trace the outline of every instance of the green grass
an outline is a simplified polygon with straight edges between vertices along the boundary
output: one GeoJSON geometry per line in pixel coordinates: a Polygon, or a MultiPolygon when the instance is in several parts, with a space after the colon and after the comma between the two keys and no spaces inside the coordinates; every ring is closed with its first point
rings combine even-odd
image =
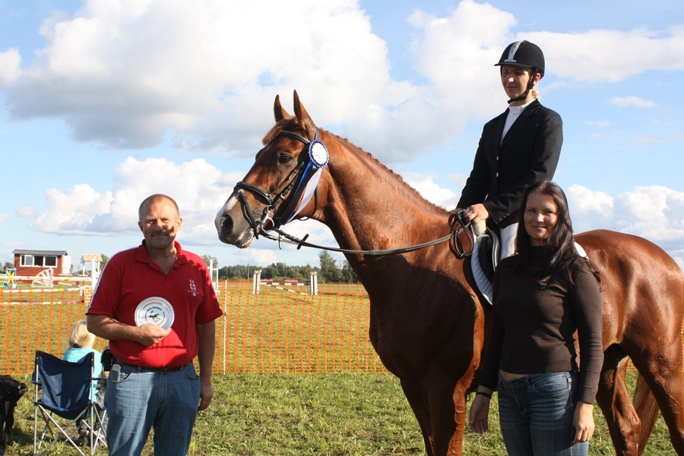
{"type": "MultiPolygon", "coordinates": [[[[315,455],[322,456],[345,455],[371,456],[406,455],[424,455],[423,442],[415,419],[394,376],[369,374],[271,375],[218,375],[214,376],[215,395],[211,407],[198,416],[189,455],[242,455],[259,456],[315,455]]],[[[12,444],[6,455],[32,455],[33,422],[33,388],[21,399],[14,414],[16,420],[12,444]]],[[[464,455],[505,455],[499,431],[495,395],[490,416],[490,432],[482,436],[466,432],[464,455]]],[[[604,419],[595,407],[597,430],[590,447],[590,455],[615,455],[610,441],[604,419]]],[[[650,455],[674,455],[664,422],[660,418],[645,454],[650,455]]],[[[48,454],[66,455],[75,454],[72,449],[60,445],[48,454]]],[[[144,456],[153,455],[149,443],[143,452],[144,456]]],[[[634,373],[630,371],[629,380],[634,382],[634,373]]],[[[105,455],[106,451],[98,451],[97,455],[105,455]]],[[[21,377],[21,381],[28,381],[29,377],[21,377]]]]}

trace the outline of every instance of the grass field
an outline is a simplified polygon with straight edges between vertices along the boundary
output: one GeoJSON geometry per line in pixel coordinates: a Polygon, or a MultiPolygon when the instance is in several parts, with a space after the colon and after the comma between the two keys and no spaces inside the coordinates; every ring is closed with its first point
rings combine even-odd
{"type": "MultiPolygon", "coordinates": [[[[199,415],[189,455],[378,455],[424,455],[424,446],[417,424],[394,375],[374,373],[377,361],[368,341],[367,333],[369,305],[361,285],[319,284],[320,297],[311,297],[263,288],[260,295],[250,294],[250,283],[223,283],[220,299],[227,316],[221,322],[216,368],[231,373],[214,375],[215,397],[211,407],[199,415]]],[[[39,349],[61,354],[65,336],[73,321],[83,316],[85,308],[77,291],[60,289],[51,299],[47,293],[19,295],[3,293],[0,308],[0,365],[15,366],[19,370],[3,369],[29,384],[33,350],[39,349]],[[54,300],[47,306],[43,299],[54,300]]],[[[32,455],[33,429],[33,389],[20,401],[15,413],[14,443],[6,455],[32,455]]],[[[464,455],[505,455],[496,417],[496,402],[494,398],[489,433],[483,436],[466,432],[464,455]]],[[[645,455],[674,455],[664,422],[659,418],[645,455]]],[[[603,417],[596,407],[597,431],[590,447],[590,455],[610,455],[614,453],[603,417]]],[[[67,447],[57,447],[49,454],[70,455],[75,451],[67,447]]],[[[629,381],[634,382],[635,372],[629,371],[629,381]]],[[[151,444],[142,454],[152,455],[151,444]]]]}
{"type": "MultiPolygon", "coordinates": [[[[390,375],[364,374],[323,374],[315,375],[214,375],[215,396],[212,405],[198,416],[189,455],[281,456],[310,455],[324,456],[353,455],[359,456],[424,455],[423,444],[416,421],[402,393],[397,379],[390,375]]],[[[20,401],[15,412],[14,442],[7,450],[7,456],[32,454],[33,422],[32,389],[20,401]]],[[[496,395],[490,417],[490,432],[482,436],[467,431],[464,455],[505,455],[496,417],[496,395]]],[[[615,455],[602,415],[595,408],[597,430],[590,447],[590,455],[615,455]]],[[[674,455],[664,422],[660,418],[646,450],[645,455],[674,455]]],[[[75,453],[73,449],[59,445],[49,453],[55,455],[70,455],[75,453]]],[[[152,448],[148,443],[142,455],[152,455],[152,448]]],[[[634,382],[634,372],[629,372],[629,381],[634,382]]],[[[98,450],[97,455],[107,454],[105,450],[98,450]]]]}

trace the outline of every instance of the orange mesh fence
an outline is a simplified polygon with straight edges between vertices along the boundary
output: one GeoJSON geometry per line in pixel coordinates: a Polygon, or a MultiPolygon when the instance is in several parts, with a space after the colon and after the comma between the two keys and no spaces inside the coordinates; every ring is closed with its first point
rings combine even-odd
{"type": "MultiPolygon", "coordinates": [[[[283,286],[279,288],[262,286],[259,294],[252,294],[251,282],[222,281],[219,286],[219,300],[225,315],[217,321],[217,340],[214,373],[284,374],[349,373],[387,373],[370,343],[368,336],[369,312],[370,306],[367,294],[361,285],[331,284],[319,283],[319,296],[309,296],[307,287],[283,286]]],[[[84,317],[90,297],[90,289],[66,288],[49,289],[13,289],[0,291],[0,374],[30,374],[33,370],[35,350],[40,350],[60,356],[64,352],[69,332],[75,321],[84,317]]],[[[94,347],[101,351],[108,342],[98,338],[94,347]]]]}
{"type": "Polygon", "coordinates": [[[319,296],[305,295],[301,287],[290,287],[293,292],[262,286],[260,294],[253,294],[249,286],[229,285],[221,290],[220,298],[225,314],[220,330],[224,333],[219,337],[226,341],[222,352],[217,353],[217,369],[229,373],[312,373],[357,372],[386,373],[368,339],[369,301],[366,293],[360,285],[352,286],[319,284],[319,296]]]}
{"type": "MultiPolygon", "coordinates": [[[[308,296],[306,287],[281,287],[294,291],[262,286],[259,294],[252,294],[251,282],[240,283],[223,281],[220,285],[219,300],[225,315],[217,321],[217,343],[214,369],[215,373],[328,373],[339,372],[362,373],[386,373],[368,339],[369,301],[364,289],[359,285],[341,285],[319,284],[319,296],[308,296]]],[[[0,307],[0,373],[17,374],[30,374],[33,370],[35,350],[40,350],[62,356],[71,327],[75,321],[85,317],[89,295],[84,296],[80,289],[26,290],[4,290],[0,307]]],[[[95,348],[101,350],[107,342],[98,338],[95,348]]]]}
{"type": "MultiPolygon", "coordinates": [[[[0,308],[0,374],[30,374],[33,370],[35,350],[41,350],[60,356],[64,351],[71,328],[76,321],[85,317],[86,304],[83,302],[81,289],[76,288],[35,289],[21,289],[3,290],[0,308]]],[[[98,339],[95,348],[101,350],[106,342],[98,339]]]]}

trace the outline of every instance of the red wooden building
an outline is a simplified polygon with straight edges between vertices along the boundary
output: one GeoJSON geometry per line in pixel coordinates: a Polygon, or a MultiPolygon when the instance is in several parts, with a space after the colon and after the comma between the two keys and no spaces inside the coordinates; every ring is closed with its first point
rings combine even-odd
{"type": "Polygon", "coordinates": [[[66,275],[71,274],[71,258],[66,251],[60,250],[36,250],[18,249],[13,251],[14,261],[17,276],[35,276],[44,270],[53,269],[53,275],[66,275]]]}

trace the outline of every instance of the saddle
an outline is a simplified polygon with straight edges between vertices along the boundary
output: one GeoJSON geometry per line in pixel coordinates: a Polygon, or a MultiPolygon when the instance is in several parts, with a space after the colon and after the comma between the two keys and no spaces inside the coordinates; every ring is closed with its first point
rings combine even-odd
{"type": "MultiPolygon", "coordinates": [[[[470,257],[472,273],[477,287],[481,294],[490,305],[492,304],[492,293],[493,291],[492,282],[495,270],[498,264],[500,248],[500,239],[497,233],[489,228],[483,222],[472,227],[474,238],[473,251],[470,257]]],[[[590,261],[585,251],[579,244],[575,242],[575,248],[579,256],[589,262],[590,261]]]]}
{"type": "Polygon", "coordinates": [[[500,248],[500,241],[498,233],[486,226],[485,222],[481,222],[472,227],[474,238],[473,252],[470,258],[472,271],[477,287],[487,302],[491,305],[492,301],[492,282],[498,261],[500,248]]]}

